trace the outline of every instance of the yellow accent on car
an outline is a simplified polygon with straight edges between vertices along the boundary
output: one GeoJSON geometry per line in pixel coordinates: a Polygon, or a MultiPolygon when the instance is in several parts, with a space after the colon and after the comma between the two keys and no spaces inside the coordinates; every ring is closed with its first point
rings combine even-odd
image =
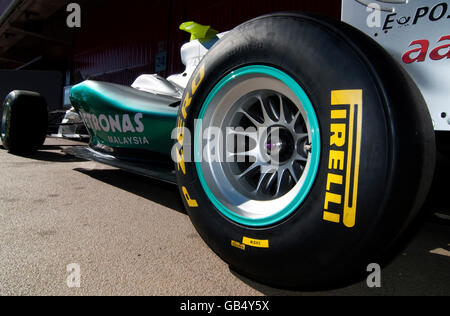
{"type": "Polygon", "coordinates": [[[191,21],[190,22],[186,22],[180,25],[180,30],[186,31],[187,32],[191,34],[191,41],[196,40],[202,40],[209,39],[215,37],[218,33],[219,32],[213,29],[209,26],[205,26],[195,22],[191,21]]]}

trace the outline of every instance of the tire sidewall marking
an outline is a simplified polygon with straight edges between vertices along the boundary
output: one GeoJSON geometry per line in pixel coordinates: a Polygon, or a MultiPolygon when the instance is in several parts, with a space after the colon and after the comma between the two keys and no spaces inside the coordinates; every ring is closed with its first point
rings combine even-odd
{"type": "MultiPolygon", "coordinates": [[[[205,69],[206,65],[204,63],[196,72],[193,77],[192,82],[190,86],[190,90],[186,92],[183,102],[180,107],[180,111],[178,116],[177,127],[177,139],[176,158],[177,156],[176,166],[177,174],[180,175],[186,176],[186,167],[184,146],[186,126],[186,122],[188,115],[188,111],[191,105],[191,101],[204,79],[205,75],[205,69]]],[[[188,188],[188,184],[181,187],[182,196],[184,197],[185,203],[188,208],[199,208],[198,200],[193,197],[189,192],[192,191],[188,188]]]]}
{"type": "Polygon", "coordinates": [[[363,99],[363,90],[333,90],[331,93],[330,131],[331,131],[327,182],[325,192],[323,220],[334,223],[343,223],[346,227],[351,228],[355,227],[358,195],[358,189],[362,133],[363,99]],[[344,195],[335,193],[336,186],[344,186],[344,195]],[[334,210],[339,210],[339,212],[329,210],[332,204],[334,204],[334,210]]]}

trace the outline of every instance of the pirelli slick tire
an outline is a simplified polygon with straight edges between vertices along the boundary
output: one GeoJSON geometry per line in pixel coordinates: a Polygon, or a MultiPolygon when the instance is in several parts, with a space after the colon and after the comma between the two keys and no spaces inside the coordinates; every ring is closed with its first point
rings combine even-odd
{"type": "Polygon", "coordinates": [[[435,160],[435,145],[432,123],[425,102],[412,80],[380,46],[354,28],[339,22],[301,13],[279,13],[254,19],[231,31],[213,47],[200,64],[187,87],[178,113],[177,178],[185,206],[196,229],[211,249],[237,271],[260,282],[283,288],[320,288],[338,285],[365,274],[369,263],[379,263],[405,230],[425,199],[433,176],[435,160]]]}
{"type": "Polygon", "coordinates": [[[43,144],[47,135],[48,119],[46,100],[39,94],[34,92],[17,90],[10,93],[6,98],[1,109],[2,114],[1,118],[0,133],[2,144],[9,152],[23,154],[29,154],[38,150],[43,144]]]}

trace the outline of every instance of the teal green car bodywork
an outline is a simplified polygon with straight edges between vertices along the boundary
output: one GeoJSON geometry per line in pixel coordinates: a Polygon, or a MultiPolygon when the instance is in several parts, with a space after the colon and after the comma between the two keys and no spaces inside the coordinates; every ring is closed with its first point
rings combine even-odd
{"type": "Polygon", "coordinates": [[[70,97],[72,104],[80,114],[91,136],[91,147],[102,147],[130,149],[148,151],[162,154],[170,155],[173,143],[171,135],[176,123],[179,102],[176,98],[152,94],[132,88],[114,84],[92,81],[86,81],[71,88],[70,97]]]}

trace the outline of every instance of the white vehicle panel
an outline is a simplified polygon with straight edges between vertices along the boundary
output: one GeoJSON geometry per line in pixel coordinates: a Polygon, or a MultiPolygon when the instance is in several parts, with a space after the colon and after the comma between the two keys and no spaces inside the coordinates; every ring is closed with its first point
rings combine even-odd
{"type": "Polygon", "coordinates": [[[426,101],[431,114],[435,131],[450,131],[450,1],[438,0],[385,0],[381,1],[369,0],[343,0],[342,20],[361,30],[379,43],[404,67],[417,83],[426,101]]]}

